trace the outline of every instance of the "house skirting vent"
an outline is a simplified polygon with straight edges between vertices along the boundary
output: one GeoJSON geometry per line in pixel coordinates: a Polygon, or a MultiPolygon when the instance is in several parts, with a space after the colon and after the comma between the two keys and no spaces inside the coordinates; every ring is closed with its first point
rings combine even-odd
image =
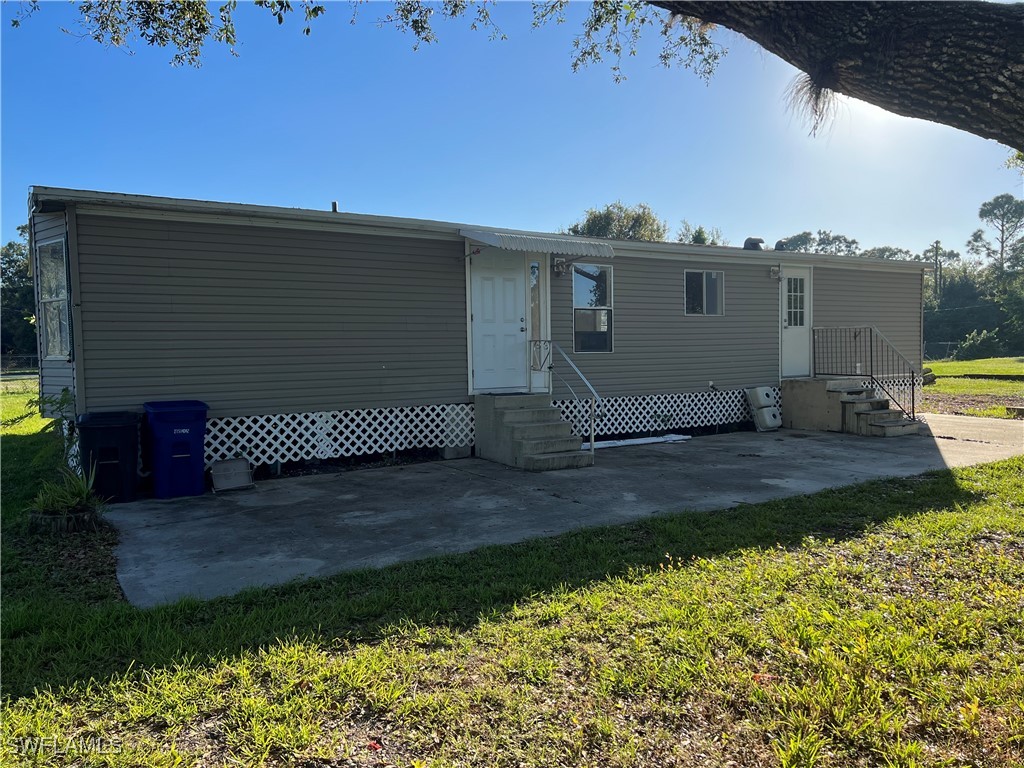
{"type": "Polygon", "coordinates": [[[205,458],[207,467],[218,460],[240,457],[248,458],[254,465],[310,459],[323,459],[364,455],[416,448],[436,448],[465,446],[473,444],[473,406],[469,404],[434,405],[217,418],[208,420],[205,444],[205,458]]]}

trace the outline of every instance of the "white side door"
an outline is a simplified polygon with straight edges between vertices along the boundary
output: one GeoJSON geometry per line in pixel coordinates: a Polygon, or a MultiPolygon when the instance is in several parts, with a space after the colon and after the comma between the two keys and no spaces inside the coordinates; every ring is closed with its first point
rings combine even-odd
{"type": "Polygon", "coordinates": [[[811,339],[812,315],[811,268],[784,266],[781,287],[781,373],[782,377],[806,377],[811,375],[811,339]]]}
{"type": "Polygon", "coordinates": [[[472,349],[472,389],[476,392],[529,392],[526,261],[523,255],[482,248],[481,252],[470,257],[470,274],[472,349]]]}

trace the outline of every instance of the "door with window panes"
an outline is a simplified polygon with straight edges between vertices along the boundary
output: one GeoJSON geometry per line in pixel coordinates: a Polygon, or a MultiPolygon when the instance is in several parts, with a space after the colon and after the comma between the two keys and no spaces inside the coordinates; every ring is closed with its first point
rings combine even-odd
{"type": "Polygon", "coordinates": [[[805,377],[811,375],[811,269],[807,267],[794,267],[786,266],[783,270],[783,278],[781,284],[781,341],[782,351],[781,372],[783,377],[805,377]]]}

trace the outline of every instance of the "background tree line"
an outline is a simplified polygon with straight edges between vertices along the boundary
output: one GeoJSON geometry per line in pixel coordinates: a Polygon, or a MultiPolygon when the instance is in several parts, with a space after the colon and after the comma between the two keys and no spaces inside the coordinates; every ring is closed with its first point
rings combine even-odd
{"type": "MultiPolygon", "coordinates": [[[[927,261],[934,267],[925,284],[924,331],[927,358],[954,357],[966,359],[1004,355],[1024,355],[1024,201],[1004,193],[980,205],[978,216],[982,225],[965,240],[964,253],[948,248],[936,240],[916,253],[904,248],[885,246],[863,249],[857,239],[827,230],[804,231],[779,239],[772,250],[828,254],[855,257],[927,261]]],[[[669,221],[662,219],[644,202],[631,207],[619,201],[588,212],[565,231],[571,235],[652,241],[670,241],[669,221]]],[[[674,241],[702,245],[730,245],[718,228],[694,225],[684,219],[675,233],[674,241]]]]}

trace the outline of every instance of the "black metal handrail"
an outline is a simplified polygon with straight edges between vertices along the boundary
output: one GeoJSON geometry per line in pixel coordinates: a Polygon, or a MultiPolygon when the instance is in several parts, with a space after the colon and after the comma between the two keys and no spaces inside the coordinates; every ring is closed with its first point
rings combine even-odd
{"type": "Polygon", "coordinates": [[[910,361],[906,359],[884,335],[872,326],[853,327],[813,327],[813,375],[818,376],[847,376],[869,378],[874,388],[881,390],[901,410],[911,419],[916,419],[916,381],[920,373],[910,361]]]}

